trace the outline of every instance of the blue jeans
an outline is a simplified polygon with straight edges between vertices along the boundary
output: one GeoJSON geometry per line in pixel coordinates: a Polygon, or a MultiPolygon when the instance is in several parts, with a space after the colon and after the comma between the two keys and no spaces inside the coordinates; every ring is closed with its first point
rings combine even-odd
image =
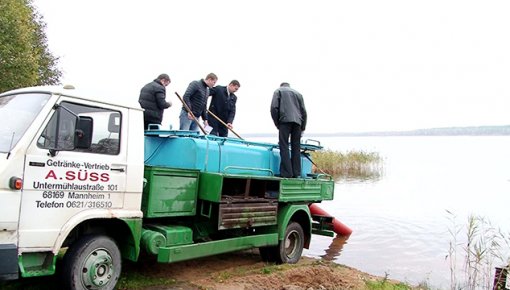
{"type": "Polygon", "coordinates": [[[180,123],[179,130],[196,131],[198,131],[198,124],[193,120],[188,119],[188,114],[186,110],[184,109],[182,109],[180,114],[179,117],[180,123]]]}

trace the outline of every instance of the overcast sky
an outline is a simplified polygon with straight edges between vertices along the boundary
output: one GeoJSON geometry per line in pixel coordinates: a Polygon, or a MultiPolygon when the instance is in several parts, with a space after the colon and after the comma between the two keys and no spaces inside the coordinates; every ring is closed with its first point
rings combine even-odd
{"type": "Polygon", "coordinates": [[[276,132],[269,111],[272,94],[283,80],[303,94],[309,117],[307,132],[312,133],[404,130],[435,127],[494,125],[510,125],[510,1],[437,1],[383,0],[363,1],[201,1],[150,1],[91,0],[83,1],[57,0],[33,0],[47,24],[48,45],[53,54],[60,57],[60,66],[63,72],[62,83],[93,91],[112,98],[122,98],[131,103],[136,103],[142,86],[164,72],[170,75],[172,82],[167,88],[167,98],[175,104],[166,111],[163,125],[177,127],[181,105],[174,92],[183,94],[190,81],[202,78],[210,71],[218,74],[218,85],[227,85],[233,78],[241,81],[234,128],[239,133],[276,132]]]}

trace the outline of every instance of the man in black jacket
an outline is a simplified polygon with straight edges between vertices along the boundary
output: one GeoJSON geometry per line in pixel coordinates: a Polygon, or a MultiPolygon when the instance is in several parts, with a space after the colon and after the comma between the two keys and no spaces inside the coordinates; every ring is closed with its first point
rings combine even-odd
{"type": "MultiPolygon", "coordinates": [[[[191,111],[198,120],[201,116],[206,126],[207,124],[207,114],[206,112],[207,98],[210,94],[210,89],[215,85],[218,78],[214,73],[209,73],[204,80],[204,79],[192,81],[189,85],[183,97],[183,100],[191,111]]],[[[180,122],[179,130],[185,130],[198,131],[198,125],[193,119],[193,117],[189,111],[183,106],[181,112],[179,116],[180,122]]]]}
{"type": "Polygon", "coordinates": [[[280,166],[280,175],[283,177],[301,177],[300,141],[302,132],[306,129],[307,115],[302,95],[298,92],[290,87],[288,83],[284,82],[280,86],[274,93],[271,105],[271,115],[275,125],[279,130],[279,144],[281,161],[280,166]],[[291,141],[291,156],[289,156],[289,134],[291,141]]]}
{"type": "Polygon", "coordinates": [[[228,137],[228,130],[233,128],[232,124],[236,113],[236,105],[237,97],[234,93],[238,91],[240,84],[238,80],[232,80],[228,86],[217,86],[211,89],[211,101],[209,107],[209,111],[216,116],[228,126],[228,128],[213,116],[208,116],[208,124],[213,128],[210,134],[222,137],[228,137]]]}
{"type": "Polygon", "coordinates": [[[144,110],[144,127],[147,131],[149,124],[161,124],[163,117],[163,111],[171,106],[171,102],[166,101],[166,87],[170,84],[171,80],[167,74],[161,74],[153,81],[145,85],[141,90],[139,98],[139,102],[141,106],[144,110]]]}

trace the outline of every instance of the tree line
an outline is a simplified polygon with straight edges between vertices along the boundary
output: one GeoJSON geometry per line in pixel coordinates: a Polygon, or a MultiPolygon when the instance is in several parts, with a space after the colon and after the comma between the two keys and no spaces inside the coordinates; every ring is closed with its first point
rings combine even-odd
{"type": "Polygon", "coordinates": [[[17,88],[41,85],[52,85],[59,84],[62,73],[58,67],[58,62],[59,58],[53,55],[48,48],[47,39],[45,31],[46,25],[42,17],[33,5],[32,0],[0,0],[0,93],[17,88]]]}

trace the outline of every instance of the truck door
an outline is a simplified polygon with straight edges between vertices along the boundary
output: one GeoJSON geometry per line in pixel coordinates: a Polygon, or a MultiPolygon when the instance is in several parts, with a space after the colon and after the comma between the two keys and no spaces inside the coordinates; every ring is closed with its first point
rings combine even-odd
{"type": "Polygon", "coordinates": [[[26,153],[24,173],[24,192],[22,197],[19,230],[19,246],[22,250],[28,248],[51,249],[64,226],[71,228],[82,221],[89,218],[111,217],[111,210],[123,208],[127,169],[126,156],[126,145],[122,137],[127,134],[127,128],[123,128],[123,119],[128,118],[127,109],[115,107],[101,106],[81,100],[79,104],[63,96],[59,103],[45,121],[36,137],[29,146],[26,153]],[[86,131],[81,129],[82,123],[87,125],[86,131]]]}
{"type": "Polygon", "coordinates": [[[29,142],[33,139],[33,135],[38,126],[44,119],[51,107],[49,102],[51,95],[46,92],[10,92],[0,95],[0,177],[1,181],[0,186],[0,280],[18,278],[18,250],[17,250],[19,217],[22,191],[22,180],[26,147],[29,142]]]}

